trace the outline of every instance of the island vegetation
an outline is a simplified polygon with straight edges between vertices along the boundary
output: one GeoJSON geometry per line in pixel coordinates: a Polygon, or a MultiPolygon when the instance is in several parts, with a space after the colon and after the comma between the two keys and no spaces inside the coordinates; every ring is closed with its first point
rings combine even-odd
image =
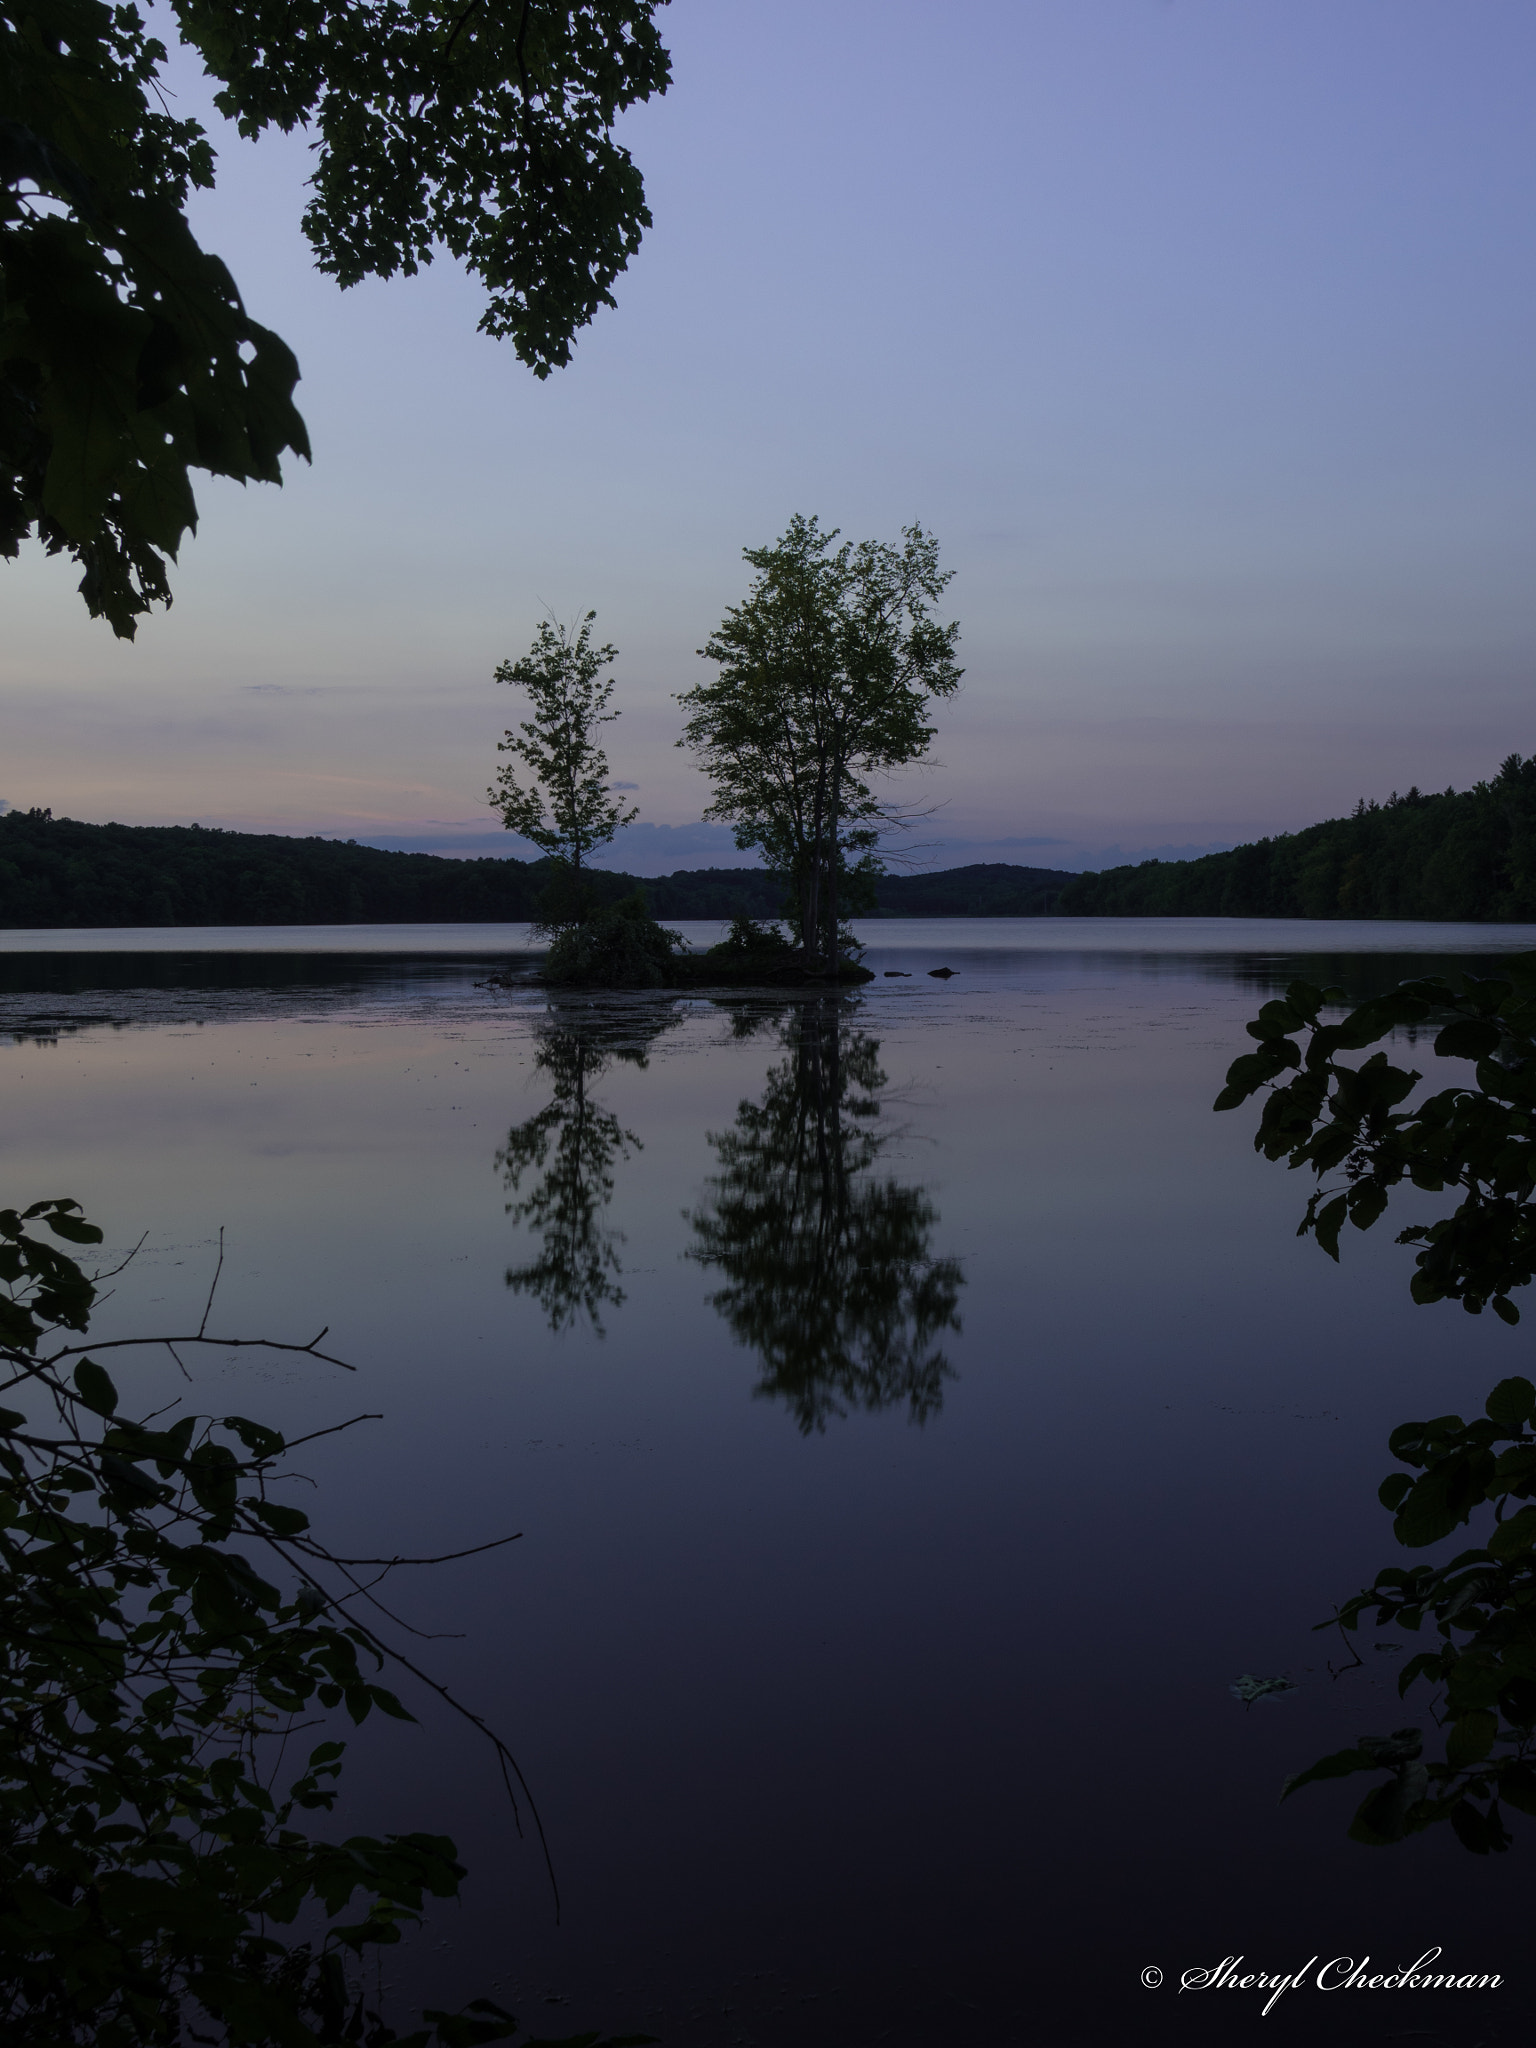
{"type": "Polygon", "coordinates": [[[1223,917],[1497,922],[1536,919],[1536,760],[1510,754],[1494,778],[1463,792],[1391,794],[1383,803],[1361,800],[1351,815],[1192,861],[1150,861],[1074,877],[1062,888],[1055,907],[1067,916],[1223,917]]]}
{"type": "Polygon", "coordinates": [[[714,981],[825,985],[868,979],[848,918],[873,904],[881,832],[907,819],[870,781],[921,757],[934,734],[926,716],[930,698],[953,695],[962,673],[952,656],[959,628],[931,616],[951,576],[938,568],[937,543],[917,525],[904,530],[902,547],[875,542],[833,548],[838,532],[798,514],[778,542],[743,553],[757,575],[743,603],[730,609],[701,652],[719,673],[679,698],[690,714],[679,743],[696,752],[714,787],[706,818],[731,822],[738,849],[760,851],[781,896],[768,925],[738,913],[728,941],[697,960],[679,933],[661,925],[643,891],[604,902],[591,885],[591,857],[639,814],[616,795],[598,729],[614,721],[612,680],[602,676],[618,649],[591,644],[592,612],[575,631],[546,619],[526,657],[500,665],[495,677],[526,692],[532,716],[506,733],[498,751],[513,756],[487,795],[508,828],[541,848],[550,866],[535,922],[551,942],[542,978],[558,986],[655,987],[714,981]]]}
{"type": "Polygon", "coordinates": [[[783,913],[807,975],[838,979],[857,950],[847,918],[873,905],[881,831],[906,822],[906,813],[879,793],[873,781],[923,756],[935,732],[927,717],[930,699],[953,696],[963,673],[953,657],[959,629],[931,616],[953,574],[939,570],[937,542],[917,524],[904,530],[901,547],[874,541],[834,548],[838,529],[823,533],[816,518],[796,515],[776,543],[743,551],[757,574],[743,603],[731,608],[701,651],[718,673],[679,698],[689,715],[679,744],[693,751],[713,783],[707,817],[731,823],[739,849],[757,849],[784,889],[783,913]]]}

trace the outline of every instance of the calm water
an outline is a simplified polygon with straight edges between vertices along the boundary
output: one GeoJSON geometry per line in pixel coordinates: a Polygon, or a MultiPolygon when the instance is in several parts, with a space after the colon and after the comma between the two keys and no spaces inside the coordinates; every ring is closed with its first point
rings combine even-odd
{"type": "MultiPolygon", "coordinates": [[[[358,1373],[205,1356],[193,1397],[305,1428],[380,1409],[384,1419],[313,1447],[303,1499],[340,1551],[446,1551],[521,1529],[509,1549],[395,1584],[397,1611],[437,1639],[414,1650],[511,1739],[540,1803],[565,1902],[557,1928],[536,1845],[517,1838],[490,1761],[463,1726],[422,1704],[423,1729],[360,1731],[344,1828],[451,1830],[473,1872],[468,1894],[394,1970],[400,1990],[457,2000],[494,1986],[536,2035],[637,2027],[689,2048],[1318,2039],[1516,2042],[1530,2037],[1536,1829],[1487,1862],[1438,1837],[1371,1852],[1342,1838],[1360,1781],[1276,1802],[1286,1772],[1427,1713],[1396,1698],[1394,1648],[1335,1680],[1339,1644],[1310,1626],[1395,1556],[1376,1498],[1389,1428],[1413,1414],[1476,1406],[1497,1376],[1532,1367],[1529,1332],[1407,1302],[1408,1258],[1386,1230],[1348,1242],[1340,1269],[1293,1235],[1306,1190],[1251,1151],[1252,1115],[1209,1113],[1246,1016],[1296,969],[1358,989],[1536,944],[1533,929],[1054,920],[870,925],[872,984],[851,1002],[570,999],[482,984],[527,948],[516,928],[8,935],[0,975],[7,1198],[74,1194],[121,1247],[150,1232],[104,1315],[116,1330],[195,1325],[224,1225],[223,1329],[306,1338],[323,1324],[358,1373]],[[1505,1975],[1491,1996],[1291,1992],[1266,2020],[1253,1993],[1178,1994],[1179,1973],[1235,1954],[1268,1971],[1344,1954],[1406,1964],[1437,1943],[1455,1967],[1505,1975]],[[1227,1688],[1244,1671],[1298,1680],[1283,1702],[1246,1711],[1227,1688]]],[[[144,1405],[187,1391],[146,1365],[144,1405]]]]}

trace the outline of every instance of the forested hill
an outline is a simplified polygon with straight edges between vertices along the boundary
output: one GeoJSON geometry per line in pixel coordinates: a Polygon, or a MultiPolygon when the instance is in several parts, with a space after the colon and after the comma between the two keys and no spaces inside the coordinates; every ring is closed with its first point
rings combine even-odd
{"type": "MultiPolygon", "coordinates": [[[[531,919],[549,875],[546,863],[487,857],[470,861],[387,851],[327,840],[238,833],[199,827],[137,827],[85,824],[34,810],[0,815],[0,930],[151,926],[497,922],[531,919]]],[[[885,877],[879,885],[879,915],[1037,915],[1051,910],[1069,876],[1055,871],[990,864],[927,875],[885,877]]],[[[593,874],[601,895],[612,900],[642,888],[654,914],[664,918],[773,917],[783,893],[768,875],[753,869],[707,869],[642,881],[623,874],[593,874]]]]}
{"type": "Polygon", "coordinates": [[[1494,779],[1459,794],[1424,795],[1416,787],[1381,804],[1361,802],[1351,816],[1188,862],[1150,862],[1074,877],[1062,890],[1057,907],[1063,915],[1200,916],[1488,921],[1536,921],[1536,760],[1510,755],[1494,779]]]}

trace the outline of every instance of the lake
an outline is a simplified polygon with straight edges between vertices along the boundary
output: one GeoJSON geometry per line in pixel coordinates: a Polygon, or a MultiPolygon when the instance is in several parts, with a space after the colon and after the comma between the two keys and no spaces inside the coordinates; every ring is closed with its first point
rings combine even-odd
{"type": "MultiPolygon", "coordinates": [[[[1488,969],[1536,928],[1101,920],[884,921],[861,927],[877,979],[848,999],[548,994],[525,983],[527,933],[505,926],[5,934],[0,949],[7,1200],[75,1196],[120,1253],[149,1233],[98,1323],[102,1334],[196,1326],[225,1239],[213,1328],[307,1340],[318,1328],[357,1371],[222,1352],[143,1366],[124,1404],[238,1408],[299,1434],[368,1410],[383,1417],[305,1448],[299,1501],[343,1553],[451,1552],[520,1530],[507,1549],[390,1581],[403,1644],[510,1740],[538,1804],[562,1893],[558,1925],[537,1840],[517,1833],[491,1757],[471,1729],[404,1684],[423,1725],[357,1731],[337,1831],[427,1828],[456,1836],[471,1883],[386,1974],[412,1999],[502,1998],[537,2036],[642,2029],[682,2048],[836,2048],[1262,2040],[1512,2042],[1530,2038],[1536,1830],[1515,1816],[1512,1855],[1472,1857],[1443,1828],[1386,1851],[1344,1839],[1363,1780],[1277,1799],[1283,1777],[1361,1735],[1429,1721],[1423,1696],[1396,1697],[1402,1640],[1365,1638],[1358,1668],[1316,1621],[1400,1555],[1376,1495],[1391,1427],[1422,1413],[1477,1411],[1495,1379],[1532,1368],[1529,1330],[1409,1303],[1410,1256],[1387,1226],[1346,1237],[1339,1267],[1294,1233],[1309,1187],[1252,1151],[1257,1110],[1210,1113],[1247,1018],[1296,971],[1367,994],[1411,973],[1488,969]],[[1179,1992],[1181,1974],[1235,1956],[1268,1973],[1344,1955],[1387,1971],[1439,1945],[1446,1966],[1505,1977],[1487,1993],[1289,1992],[1266,2020],[1253,1991],[1179,1992]],[[1228,1689],[1242,1673],[1290,1676],[1296,1690],[1248,1709],[1228,1689]]],[[[1408,1196],[1395,1227],[1433,1216],[1433,1198],[1408,1196]]]]}

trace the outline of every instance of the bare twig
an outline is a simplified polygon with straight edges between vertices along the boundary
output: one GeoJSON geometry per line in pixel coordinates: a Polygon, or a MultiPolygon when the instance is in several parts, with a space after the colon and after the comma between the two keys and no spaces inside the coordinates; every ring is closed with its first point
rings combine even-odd
{"type": "Polygon", "coordinates": [[[397,1557],[390,1559],[364,1557],[352,1558],[331,1557],[331,1561],[342,1565],[361,1566],[379,1565],[388,1570],[400,1565],[433,1565],[477,1555],[521,1539],[522,1531],[462,1551],[431,1557],[397,1557]]]}
{"type": "Polygon", "coordinates": [[[219,1229],[217,1262],[199,1328],[199,1337],[204,1334],[224,1261],[224,1242],[225,1228],[221,1225],[219,1229]]]}
{"type": "MultiPolygon", "coordinates": [[[[557,1925],[561,1916],[561,1899],[551,1853],[538,1809],[526,1780],[510,1748],[481,1717],[457,1699],[452,1692],[359,1621],[349,1620],[349,1625],[384,1660],[395,1663],[431,1690],[455,1713],[475,1727],[494,1747],[512,1807],[515,1825],[521,1838],[522,1826],[517,1797],[511,1782],[514,1775],[527,1801],[551,1885],[557,1925]]],[[[290,1546],[267,1533],[262,1539],[320,1596],[329,1601],[331,1597],[323,1584],[290,1554],[290,1546]]]]}
{"type": "MultiPolygon", "coordinates": [[[[284,1440],[284,1453],[319,1438],[348,1429],[365,1420],[382,1420],[382,1412],[366,1412],[341,1423],[308,1433],[296,1439],[284,1440]]],[[[303,1478],[307,1475],[295,1474],[290,1476],[303,1478]]],[[[351,1562],[365,1562],[368,1560],[347,1560],[351,1562]]]]}
{"type": "Polygon", "coordinates": [[[225,1349],[264,1349],[274,1352],[310,1356],[353,1373],[357,1369],[346,1361],[320,1351],[317,1347],[328,1331],[324,1330],[308,1344],[261,1339],[223,1338],[206,1336],[201,1333],[171,1337],[137,1337],[61,1347],[39,1363],[48,1367],[60,1360],[85,1354],[152,1345],[199,1344],[225,1349]]]}
{"type": "Polygon", "coordinates": [[[1359,1654],[1358,1645],[1351,1642],[1345,1629],[1342,1615],[1335,1614],[1335,1624],[1338,1628],[1343,1644],[1350,1652],[1353,1662],[1335,1670],[1330,1660],[1325,1660],[1325,1664],[1332,1678],[1336,1680],[1349,1670],[1363,1666],[1363,1660],[1359,1654]]]}
{"type": "Polygon", "coordinates": [[[131,1250],[125,1255],[119,1265],[91,1278],[91,1285],[98,1286],[102,1280],[110,1279],[123,1272],[135,1257],[146,1241],[149,1233],[146,1231],[131,1250]]]}

